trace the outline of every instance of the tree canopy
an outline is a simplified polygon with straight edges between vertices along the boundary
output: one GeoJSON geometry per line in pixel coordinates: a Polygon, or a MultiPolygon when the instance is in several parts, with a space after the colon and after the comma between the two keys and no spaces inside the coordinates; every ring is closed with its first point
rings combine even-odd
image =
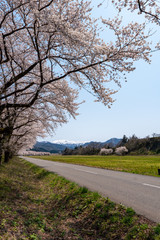
{"type": "MultiPolygon", "coordinates": [[[[137,23],[130,23],[126,26],[122,26],[122,20],[117,17],[110,19],[100,19],[106,32],[112,31],[114,35],[109,43],[99,36],[100,29],[97,20],[91,17],[92,9],[89,1],[73,0],[14,0],[10,1],[6,0],[1,0],[0,5],[0,134],[0,138],[1,145],[6,145],[14,132],[23,127],[23,113],[29,112],[25,115],[30,117],[30,109],[34,109],[33,112],[36,117],[31,129],[35,129],[35,123],[41,124],[46,131],[51,125],[55,126],[59,123],[66,122],[68,114],[75,117],[78,106],[77,95],[80,88],[84,88],[93,93],[97,100],[110,107],[113,101],[112,95],[117,91],[109,88],[107,84],[112,81],[120,86],[124,74],[135,70],[134,61],[142,59],[150,63],[150,46],[148,40],[148,34],[145,34],[145,23],[141,24],[137,23]]],[[[134,1],[118,1],[118,4],[113,0],[113,2],[119,9],[134,1]]],[[[147,11],[142,4],[139,9],[147,11]]]]}

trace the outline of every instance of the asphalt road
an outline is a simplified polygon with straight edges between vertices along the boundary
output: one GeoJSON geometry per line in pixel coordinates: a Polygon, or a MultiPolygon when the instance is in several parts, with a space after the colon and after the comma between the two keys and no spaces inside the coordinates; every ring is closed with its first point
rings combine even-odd
{"type": "Polygon", "coordinates": [[[109,198],[115,202],[120,203],[128,207],[132,207],[138,214],[142,215],[155,222],[160,223],[160,178],[156,177],[140,175],[114,171],[97,168],[83,166],[49,161],[32,158],[22,156],[24,159],[46,169],[50,171],[58,174],[68,179],[77,183],[82,186],[84,186],[93,191],[99,192],[102,195],[109,198]]]}

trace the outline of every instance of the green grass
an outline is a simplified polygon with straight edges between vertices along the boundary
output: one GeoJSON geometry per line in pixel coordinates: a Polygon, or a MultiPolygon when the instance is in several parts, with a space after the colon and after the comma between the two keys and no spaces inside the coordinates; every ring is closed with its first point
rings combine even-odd
{"type": "Polygon", "coordinates": [[[46,160],[56,161],[70,163],[83,165],[96,167],[109,169],[114,170],[129,172],[139,174],[155,176],[158,176],[158,168],[160,168],[160,156],[157,155],[155,156],[113,156],[115,155],[109,156],[96,156],[98,155],[90,156],[82,156],[74,155],[68,156],[56,155],[53,155],[49,156],[37,156],[34,158],[40,158],[46,160]]]}
{"type": "Polygon", "coordinates": [[[133,209],[122,206],[111,202],[108,198],[104,198],[95,192],[90,192],[86,187],[80,187],[76,184],[36,166],[19,158],[15,158],[7,164],[0,166],[0,239],[5,240],[66,240],[70,239],[77,240],[102,240],[141,239],[156,240],[160,239],[160,226],[136,214],[133,209]]]}

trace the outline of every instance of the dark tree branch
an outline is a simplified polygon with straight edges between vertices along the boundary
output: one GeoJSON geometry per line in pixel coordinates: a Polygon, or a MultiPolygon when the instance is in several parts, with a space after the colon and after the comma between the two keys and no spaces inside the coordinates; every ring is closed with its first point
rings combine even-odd
{"type": "Polygon", "coordinates": [[[34,85],[34,83],[30,83],[30,84],[23,88],[18,90],[14,90],[16,91],[10,93],[10,94],[0,97],[0,100],[5,99],[3,98],[9,97],[15,94],[22,92],[26,90],[32,86],[34,85]]]}
{"type": "Polygon", "coordinates": [[[8,88],[17,81],[21,78],[23,77],[31,71],[39,62],[38,60],[37,62],[36,62],[29,67],[27,69],[16,76],[14,77],[16,78],[11,78],[4,86],[1,90],[1,93],[4,93],[2,92],[8,88]]]}
{"type": "Polygon", "coordinates": [[[156,19],[156,20],[160,25],[160,20],[158,16],[149,12],[145,11],[142,7],[141,2],[141,0],[137,0],[138,2],[138,6],[141,13],[145,13],[145,14],[150,16],[156,19]]]}
{"type": "Polygon", "coordinates": [[[51,0],[49,3],[39,9],[39,11],[41,11],[46,8],[50,6],[54,1],[55,0],[51,0]]]}
{"type": "Polygon", "coordinates": [[[8,15],[16,10],[21,7],[29,3],[29,0],[28,2],[22,3],[22,2],[17,6],[12,9],[6,13],[0,23],[0,28],[1,28],[3,23],[8,15]]]}

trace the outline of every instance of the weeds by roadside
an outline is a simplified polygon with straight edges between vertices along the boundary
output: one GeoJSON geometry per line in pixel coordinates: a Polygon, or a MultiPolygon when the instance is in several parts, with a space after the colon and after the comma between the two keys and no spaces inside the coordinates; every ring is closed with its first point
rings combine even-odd
{"type": "Polygon", "coordinates": [[[15,157],[11,162],[0,167],[0,239],[5,240],[51,240],[71,239],[72,240],[90,240],[139,239],[160,239],[160,225],[157,225],[146,219],[136,215],[134,211],[130,208],[125,209],[124,206],[115,204],[108,199],[102,197],[97,193],[88,191],[85,187],[80,187],[76,184],[36,166],[15,157]]]}

